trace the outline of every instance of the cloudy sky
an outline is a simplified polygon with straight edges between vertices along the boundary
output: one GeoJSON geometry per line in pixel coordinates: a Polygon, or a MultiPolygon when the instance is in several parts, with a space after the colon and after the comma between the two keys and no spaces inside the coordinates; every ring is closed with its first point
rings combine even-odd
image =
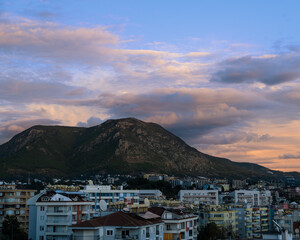
{"type": "Polygon", "coordinates": [[[14,135],[33,125],[39,124],[48,125],[93,126],[111,118],[135,117],[145,121],[157,122],[203,152],[241,162],[255,162],[270,168],[286,171],[300,171],[300,62],[299,1],[255,0],[248,1],[232,0],[192,0],[188,1],[160,0],[143,1],[135,0],[88,0],[84,1],[64,0],[0,0],[0,143],[6,142],[14,135]]]}

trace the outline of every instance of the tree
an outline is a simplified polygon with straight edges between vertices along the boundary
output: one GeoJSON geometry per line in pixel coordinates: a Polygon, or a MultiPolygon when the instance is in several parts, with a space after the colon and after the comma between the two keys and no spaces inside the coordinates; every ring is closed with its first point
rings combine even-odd
{"type": "Polygon", "coordinates": [[[218,239],[223,237],[223,233],[221,229],[213,222],[212,223],[208,223],[205,227],[201,229],[198,235],[198,239],[201,240],[213,240],[218,239]]]}
{"type": "Polygon", "coordinates": [[[7,238],[5,239],[14,240],[23,240],[27,239],[27,234],[20,228],[20,224],[16,216],[14,215],[10,215],[12,216],[7,215],[4,220],[3,222],[2,229],[2,234],[7,238]]]}

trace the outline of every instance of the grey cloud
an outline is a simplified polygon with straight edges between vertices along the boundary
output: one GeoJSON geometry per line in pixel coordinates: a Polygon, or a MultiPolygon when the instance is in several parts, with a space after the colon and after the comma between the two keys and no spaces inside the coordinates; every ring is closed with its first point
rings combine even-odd
{"type": "Polygon", "coordinates": [[[213,74],[210,81],[212,82],[229,83],[235,84],[236,83],[249,83],[260,82],[270,86],[292,81],[298,80],[300,76],[300,57],[298,52],[292,52],[279,55],[275,57],[257,58],[259,57],[248,56],[235,59],[229,59],[224,61],[217,65],[217,69],[220,69],[213,74]]]}
{"type": "Polygon", "coordinates": [[[259,135],[255,133],[244,132],[238,131],[227,130],[225,131],[219,131],[215,133],[211,133],[207,135],[204,135],[197,139],[197,142],[200,144],[224,145],[231,144],[239,142],[247,142],[245,143],[254,142],[260,142],[267,141],[271,139],[271,137],[269,134],[259,135]]]}
{"type": "Polygon", "coordinates": [[[174,91],[159,92],[143,95],[132,95],[128,94],[119,96],[111,94],[106,94],[100,95],[98,99],[82,101],[70,101],[69,104],[75,104],[89,106],[93,106],[107,109],[108,113],[114,118],[127,117],[133,116],[143,120],[159,123],[174,133],[185,138],[189,138],[210,132],[215,129],[242,123],[247,119],[251,119],[252,113],[245,108],[240,107],[242,102],[247,100],[241,96],[238,102],[234,99],[234,94],[231,92],[227,95],[223,93],[227,91],[217,91],[195,90],[191,93],[183,91],[174,91]]]}
{"type": "Polygon", "coordinates": [[[92,117],[94,116],[90,117],[87,121],[88,122],[78,122],[77,125],[79,127],[89,127],[98,125],[102,123],[103,121],[103,120],[97,117],[92,117]]]}
{"type": "Polygon", "coordinates": [[[55,102],[57,98],[71,98],[74,96],[78,97],[85,92],[82,88],[77,88],[63,84],[54,82],[25,81],[21,81],[13,80],[9,81],[7,80],[5,81],[0,81],[1,86],[0,91],[0,100],[4,100],[17,103],[18,102],[24,103],[25,102],[44,102],[46,101],[55,102]]]}
{"type": "Polygon", "coordinates": [[[281,159],[300,159],[300,153],[296,154],[291,154],[287,153],[289,154],[284,154],[279,156],[278,158],[281,159]]]}

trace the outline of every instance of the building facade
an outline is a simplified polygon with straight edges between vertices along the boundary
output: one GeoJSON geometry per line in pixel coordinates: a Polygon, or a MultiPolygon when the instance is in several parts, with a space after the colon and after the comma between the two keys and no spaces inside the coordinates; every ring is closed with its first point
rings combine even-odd
{"type": "Polygon", "coordinates": [[[135,204],[139,204],[139,190],[132,190],[116,189],[112,189],[111,186],[107,185],[86,185],[83,190],[84,194],[85,193],[89,200],[93,202],[94,211],[97,212],[101,211],[100,206],[100,201],[103,200],[107,203],[114,203],[122,201],[123,202],[129,205],[135,204]]]}
{"type": "Polygon", "coordinates": [[[90,219],[91,217],[92,202],[87,199],[81,192],[72,192],[54,191],[50,191],[46,191],[39,194],[28,200],[27,203],[29,206],[29,217],[30,221],[29,226],[29,239],[36,240],[66,240],[71,238],[71,232],[68,227],[74,224],[90,219]]]}
{"type": "Polygon", "coordinates": [[[170,208],[168,209],[160,207],[151,207],[153,208],[149,208],[149,211],[157,215],[161,216],[161,219],[164,223],[164,230],[163,239],[166,240],[180,239],[183,240],[195,240],[197,239],[198,231],[197,229],[198,225],[198,216],[193,214],[188,213],[184,213],[182,210],[178,209],[174,209],[170,208]]]}
{"type": "Polygon", "coordinates": [[[212,205],[218,205],[219,203],[219,201],[218,190],[180,190],[178,196],[179,194],[179,198],[182,203],[191,203],[195,204],[212,205]]]}
{"type": "Polygon", "coordinates": [[[17,189],[16,189],[15,185],[1,185],[0,188],[0,230],[2,227],[2,223],[7,215],[15,215],[20,223],[21,227],[26,231],[28,231],[29,225],[29,208],[26,203],[27,200],[35,195],[36,191],[37,190],[17,189]]]}

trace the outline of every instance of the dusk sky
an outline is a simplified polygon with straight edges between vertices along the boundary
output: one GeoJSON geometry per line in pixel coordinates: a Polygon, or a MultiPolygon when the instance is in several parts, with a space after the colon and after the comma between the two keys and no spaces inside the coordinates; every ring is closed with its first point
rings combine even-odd
{"type": "Polygon", "coordinates": [[[97,0],[0,0],[0,144],[8,141],[11,137],[33,125],[93,126],[112,118],[134,117],[143,120],[160,124],[202,152],[236,161],[257,163],[270,168],[285,171],[300,171],[300,13],[300,1],[258,0],[245,1],[237,0],[191,0],[187,1],[97,0]]]}

